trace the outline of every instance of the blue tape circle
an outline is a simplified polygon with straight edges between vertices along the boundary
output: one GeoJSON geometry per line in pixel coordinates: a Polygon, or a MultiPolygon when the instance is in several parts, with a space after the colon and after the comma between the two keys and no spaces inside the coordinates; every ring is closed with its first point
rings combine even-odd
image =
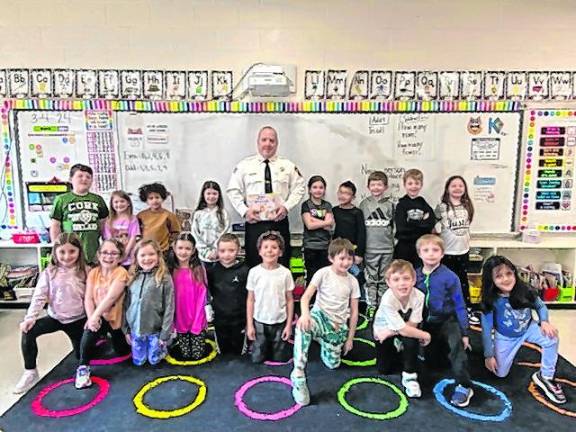
{"type": "Polygon", "coordinates": [[[456,407],[449,403],[444,396],[443,392],[448,385],[454,384],[455,380],[453,379],[443,379],[436,384],[433,390],[434,395],[437,401],[445,408],[453,413],[472,420],[496,422],[501,422],[507,419],[512,414],[512,403],[504,393],[489,385],[475,381],[471,381],[477,386],[498,397],[503,403],[504,407],[500,414],[494,415],[485,415],[472,412],[456,407]]]}

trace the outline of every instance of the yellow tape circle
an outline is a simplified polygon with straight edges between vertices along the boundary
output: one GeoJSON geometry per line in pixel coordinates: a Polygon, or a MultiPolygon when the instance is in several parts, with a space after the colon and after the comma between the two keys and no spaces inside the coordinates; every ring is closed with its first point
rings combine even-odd
{"type": "Polygon", "coordinates": [[[205,398],[206,398],[207,388],[205,383],[199,379],[192,376],[180,375],[172,375],[170,376],[160,377],[143,386],[134,397],[133,400],[137,412],[142,415],[150,418],[159,419],[167,419],[184,415],[189,413],[204,402],[205,398]],[[199,386],[198,393],[195,399],[187,406],[173,410],[158,410],[148,407],[143,400],[145,393],[166,382],[177,380],[190,382],[199,386]]]}
{"type": "Polygon", "coordinates": [[[217,356],[217,346],[215,342],[209,339],[205,339],[206,343],[210,345],[212,349],[210,353],[205,357],[201,359],[197,360],[185,361],[178,360],[168,354],[167,354],[165,358],[166,362],[172,365],[183,366],[195,366],[210,362],[217,356]]]}

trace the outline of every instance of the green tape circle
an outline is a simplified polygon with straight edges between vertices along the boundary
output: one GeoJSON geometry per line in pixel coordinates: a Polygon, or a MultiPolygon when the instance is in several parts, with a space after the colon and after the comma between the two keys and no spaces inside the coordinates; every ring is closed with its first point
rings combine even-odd
{"type": "Polygon", "coordinates": [[[363,314],[359,314],[359,317],[361,317],[364,319],[361,324],[358,325],[356,329],[357,330],[362,330],[367,328],[368,326],[369,321],[368,317],[363,314]]]}
{"type": "Polygon", "coordinates": [[[387,420],[394,419],[404,414],[408,408],[408,399],[400,389],[395,385],[383,379],[370,377],[358,377],[345,382],[339,390],[337,394],[338,401],[345,410],[355,415],[374,420],[387,420]],[[378,413],[362,411],[350,405],[346,399],[346,395],[351,387],[360,383],[372,383],[384,385],[389,388],[398,396],[399,400],[398,407],[391,411],[383,413],[378,413]]]}
{"type": "MultiPolygon", "coordinates": [[[[376,357],[373,358],[368,360],[358,361],[356,361],[344,359],[341,360],[343,364],[348,365],[346,366],[364,367],[375,366],[376,364],[376,357]]],[[[374,342],[367,339],[356,337],[358,338],[354,338],[354,341],[356,341],[364,343],[374,348],[375,348],[375,344],[374,342]]]]}

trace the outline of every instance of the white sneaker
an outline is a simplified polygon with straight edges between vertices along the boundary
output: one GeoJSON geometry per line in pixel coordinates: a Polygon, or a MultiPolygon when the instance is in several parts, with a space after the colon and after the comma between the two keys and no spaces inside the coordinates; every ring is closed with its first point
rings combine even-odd
{"type": "Polygon", "coordinates": [[[402,372],[402,384],[404,387],[406,395],[410,398],[421,398],[421,389],[419,384],[417,380],[418,376],[417,373],[410,373],[402,372]]]}
{"type": "Polygon", "coordinates": [[[89,387],[92,385],[90,367],[88,366],[79,366],[76,372],[75,385],[75,389],[81,389],[89,387]]]}
{"type": "Polygon", "coordinates": [[[33,369],[31,370],[25,370],[25,371],[13,390],[13,394],[20,394],[25,393],[33,387],[40,380],[39,375],[37,369],[33,369]]]}

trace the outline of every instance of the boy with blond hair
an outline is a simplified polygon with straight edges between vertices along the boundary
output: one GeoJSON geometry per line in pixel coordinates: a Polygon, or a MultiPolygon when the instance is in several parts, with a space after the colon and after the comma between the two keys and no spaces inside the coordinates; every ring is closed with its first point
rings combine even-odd
{"type": "Polygon", "coordinates": [[[402,365],[402,383],[408,397],[417,398],[421,396],[421,390],[418,381],[417,366],[418,344],[425,346],[429,343],[431,338],[430,334],[417,328],[418,324],[422,321],[422,314],[424,302],[424,293],[414,288],[416,273],[410,262],[403,260],[394,260],[386,272],[386,278],[388,289],[384,294],[374,318],[374,337],[377,342],[376,347],[376,356],[378,372],[382,374],[391,374],[395,362],[401,355],[402,365]]]}
{"type": "Polygon", "coordinates": [[[468,362],[466,350],[471,348],[468,335],[468,317],[459,279],[457,275],[440,262],[444,253],[444,243],[438,235],[427,234],[419,238],[416,244],[417,251],[424,265],[416,271],[416,287],[425,294],[425,305],[428,312],[423,329],[431,334],[432,342],[427,348],[425,360],[433,365],[443,364],[445,347],[448,347],[448,354],[456,384],[451,400],[452,404],[459,407],[467,407],[474,393],[468,367],[468,362]]]}

